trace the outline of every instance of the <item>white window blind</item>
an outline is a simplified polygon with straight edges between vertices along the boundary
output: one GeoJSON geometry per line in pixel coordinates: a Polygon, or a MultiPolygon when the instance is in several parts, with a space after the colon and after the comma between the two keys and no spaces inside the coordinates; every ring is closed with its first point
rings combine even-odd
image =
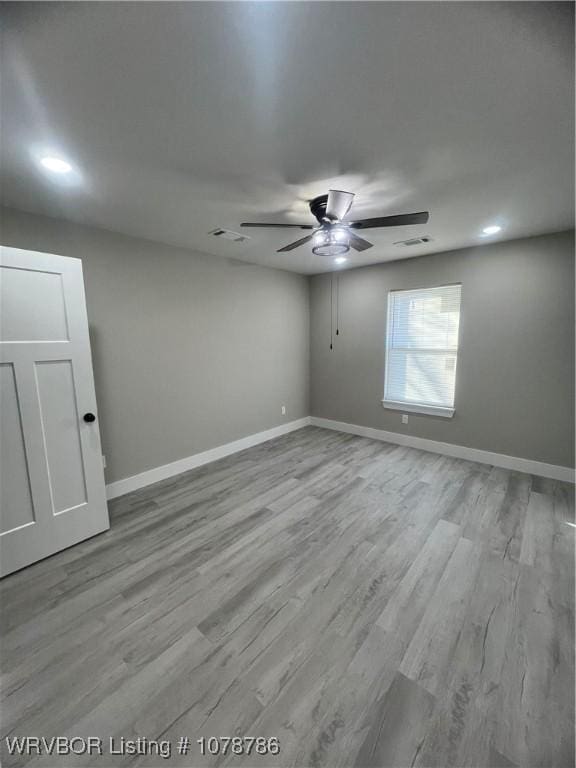
{"type": "Polygon", "coordinates": [[[458,346],[458,339],[461,295],[461,285],[449,285],[432,288],[389,292],[388,301],[388,315],[386,349],[385,387],[383,403],[385,407],[449,416],[453,415],[458,346]]]}

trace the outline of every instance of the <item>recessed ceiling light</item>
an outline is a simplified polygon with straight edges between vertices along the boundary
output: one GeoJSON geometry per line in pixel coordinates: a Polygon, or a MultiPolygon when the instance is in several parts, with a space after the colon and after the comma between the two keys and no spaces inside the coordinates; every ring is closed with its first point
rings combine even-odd
{"type": "Polygon", "coordinates": [[[334,260],[336,264],[341,264],[346,262],[348,260],[344,257],[339,257],[334,260]]]}
{"type": "Polygon", "coordinates": [[[40,162],[43,167],[49,171],[60,174],[66,174],[72,171],[72,166],[66,161],[61,158],[53,156],[45,156],[40,159],[40,162]]]}
{"type": "Polygon", "coordinates": [[[483,235],[489,236],[490,235],[496,234],[501,231],[502,227],[498,225],[491,225],[491,226],[484,227],[482,231],[483,235]]]}

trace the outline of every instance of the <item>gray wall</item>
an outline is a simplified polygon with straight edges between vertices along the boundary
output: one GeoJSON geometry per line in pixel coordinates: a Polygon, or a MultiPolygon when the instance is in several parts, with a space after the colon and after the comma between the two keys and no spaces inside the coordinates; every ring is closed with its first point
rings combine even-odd
{"type": "Polygon", "coordinates": [[[0,241],[6,245],[79,257],[83,260],[103,449],[108,459],[107,481],[117,480],[309,414],[566,466],[574,464],[574,234],[567,233],[531,238],[340,272],[340,332],[330,353],[330,275],[317,276],[310,280],[310,318],[308,279],[295,274],[252,266],[3,208],[0,213],[0,241]],[[408,426],[401,425],[401,413],[382,409],[386,299],[388,290],[455,282],[463,283],[459,363],[457,374],[456,411],[453,419],[410,414],[408,426]],[[287,405],[287,417],[280,416],[281,404],[287,405]]]}
{"type": "Polygon", "coordinates": [[[507,242],[340,272],[340,335],[336,338],[333,352],[329,350],[330,322],[330,277],[324,274],[311,279],[311,414],[317,416],[565,466],[574,466],[574,232],[569,232],[507,242]],[[454,419],[409,414],[409,425],[401,425],[401,413],[382,408],[387,291],[462,282],[460,342],[454,419]]]}
{"type": "Polygon", "coordinates": [[[307,277],[204,255],[3,208],[0,215],[0,240],[4,245],[82,258],[83,264],[103,449],[107,459],[107,481],[117,480],[257,432],[308,415],[309,329],[309,298],[307,277]],[[281,416],[281,404],[287,406],[287,416],[281,416]]]}

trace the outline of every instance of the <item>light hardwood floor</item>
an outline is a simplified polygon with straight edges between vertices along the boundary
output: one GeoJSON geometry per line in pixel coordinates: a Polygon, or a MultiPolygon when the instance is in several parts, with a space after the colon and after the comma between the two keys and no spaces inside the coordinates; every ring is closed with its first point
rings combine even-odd
{"type": "Polygon", "coordinates": [[[566,484],[310,427],[111,502],[112,530],[3,580],[1,584],[3,638],[1,652],[3,690],[2,735],[110,737],[191,738],[191,753],[166,760],[147,757],[70,757],[25,759],[9,756],[2,738],[3,765],[195,765],[268,766],[574,766],[574,537],[572,488],[566,484]],[[201,757],[195,741],[199,736],[278,736],[281,750],[277,757],[201,757]]]}

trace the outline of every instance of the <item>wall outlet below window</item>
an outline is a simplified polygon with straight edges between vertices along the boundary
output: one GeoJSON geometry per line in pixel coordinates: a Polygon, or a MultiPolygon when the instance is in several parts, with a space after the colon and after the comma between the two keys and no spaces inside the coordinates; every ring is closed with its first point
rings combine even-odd
{"type": "Polygon", "coordinates": [[[408,424],[409,419],[407,414],[403,414],[401,418],[402,424],[408,424]]]}
{"type": "Polygon", "coordinates": [[[281,413],[282,415],[286,415],[286,407],[287,406],[283,405],[281,407],[281,413]]]}

